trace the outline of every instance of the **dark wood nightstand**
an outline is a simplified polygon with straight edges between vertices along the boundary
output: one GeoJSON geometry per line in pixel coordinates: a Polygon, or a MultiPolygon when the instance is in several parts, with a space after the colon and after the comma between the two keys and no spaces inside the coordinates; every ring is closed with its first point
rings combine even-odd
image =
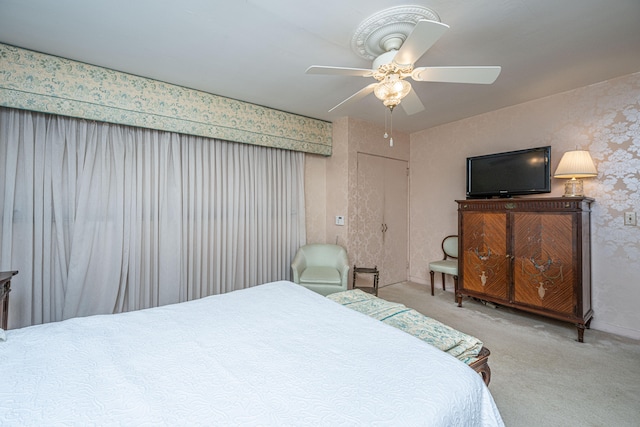
{"type": "Polygon", "coordinates": [[[6,272],[0,272],[0,329],[8,329],[9,292],[11,291],[10,285],[12,277],[18,273],[18,271],[10,271],[6,272]]]}

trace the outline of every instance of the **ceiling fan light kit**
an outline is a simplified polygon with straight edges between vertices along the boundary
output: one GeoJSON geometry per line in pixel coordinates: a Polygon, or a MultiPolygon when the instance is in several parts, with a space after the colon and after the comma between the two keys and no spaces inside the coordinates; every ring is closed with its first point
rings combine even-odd
{"type": "Polygon", "coordinates": [[[412,86],[405,80],[403,80],[396,74],[390,74],[384,78],[384,80],[374,87],[374,94],[378,99],[382,100],[384,105],[390,109],[393,110],[410,91],[412,86]]]}

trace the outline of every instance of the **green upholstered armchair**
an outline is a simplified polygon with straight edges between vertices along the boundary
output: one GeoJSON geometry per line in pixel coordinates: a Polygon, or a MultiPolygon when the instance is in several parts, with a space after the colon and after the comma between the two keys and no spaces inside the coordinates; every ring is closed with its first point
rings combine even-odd
{"type": "Polygon", "coordinates": [[[350,268],[346,251],[343,247],[332,244],[311,244],[300,247],[291,265],[294,282],[325,296],[333,293],[347,290],[348,273],[350,268]]]}

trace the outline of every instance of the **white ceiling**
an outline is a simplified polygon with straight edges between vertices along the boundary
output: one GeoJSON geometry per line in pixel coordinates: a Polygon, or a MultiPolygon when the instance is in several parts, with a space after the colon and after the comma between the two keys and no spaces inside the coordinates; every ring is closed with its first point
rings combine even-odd
{"type": "Polygon", "coordinates": [[[355,104],[330,114],[328,110],[373,81],[360,77],[308,75],[304,71],[311,65],[330,65],[370,69],[371,63],[351,51],[351,38],[361,22],[382,9],[402,5],[420,5],[433,9],[450,28],[418,62],[415,66],[461,65],[501,65],[503,71],[493,85],[411,82],[427,110],[409,117],[399,108],[393,114],[393,129],[411,132],[639,71],[640,67],[640,0],[431,0],[410,2],[391,0],[328,0],[316,1],[284,0],[93,0],[0,0],[0,42],[155,79],[310,117],[331,121],[346,115],[384,124],[385,108],[372,94],[355,104]]]}

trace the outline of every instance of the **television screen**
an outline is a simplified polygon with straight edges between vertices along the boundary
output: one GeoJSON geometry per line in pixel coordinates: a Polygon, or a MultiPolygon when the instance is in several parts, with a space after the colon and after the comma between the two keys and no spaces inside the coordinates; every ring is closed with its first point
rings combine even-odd
{"type": "Polygon", "coordinates": [[[522,150],[471,157],[467,158],[467,183],[466,194],[468,198],[510,197],[516,195],[521,195],[547,193],[551,191],[550,157],[551,147],[547,146],[522,150]]]}

